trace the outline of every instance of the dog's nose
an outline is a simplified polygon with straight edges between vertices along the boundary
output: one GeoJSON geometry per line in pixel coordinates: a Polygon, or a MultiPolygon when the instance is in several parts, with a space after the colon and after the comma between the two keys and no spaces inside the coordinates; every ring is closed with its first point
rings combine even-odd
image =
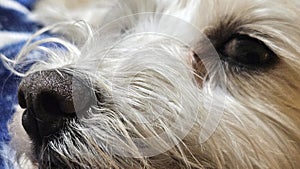
{"type": "Polygon", "coordinates": [[[75,116],[75,110],[72,97],[72,75],[67,73],[55,71],[41,71],[29,75],[24,78],[21,82],[19,89],[18,95],[19,103],[22,108],[26,109],[23,115],[22,122],[23,126],[25,130],[31,138],[36,139],[42,139],[45,137],[60,131],[63,127],[66,120],[75,116]]]}

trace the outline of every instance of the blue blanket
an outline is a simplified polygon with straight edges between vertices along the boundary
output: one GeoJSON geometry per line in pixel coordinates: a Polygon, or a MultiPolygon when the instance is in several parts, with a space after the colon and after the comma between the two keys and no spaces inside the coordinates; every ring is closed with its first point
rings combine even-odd
{"type": "MultiPolygon", "coordinates": [[[[30,19],[31,10],[36,0],[7,0],[5,1],[0,1],[0,54],[2,54],[9,58],[14,58],[18,53],[28,38],[36,31],[43,26],[30,19]]],[[[7,124],[10,119],[15,111],[15,106],[17,103],[17,88],[20,81],[20,78],[13,74],[6,68],[1,60],[0,61],[0,124],[0,152],[4,151],[3,149],[7,146],[10,140],[7,124]]],[[[6,162],[4,154],[0,154],[0,169],[12,168],[12,166],[6,162]]]]}

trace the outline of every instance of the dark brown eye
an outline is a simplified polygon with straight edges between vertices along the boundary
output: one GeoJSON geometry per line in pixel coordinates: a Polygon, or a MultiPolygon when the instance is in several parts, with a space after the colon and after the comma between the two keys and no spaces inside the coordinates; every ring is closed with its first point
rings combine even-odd
{"type": "Polygon", "coordinates": [[[249,68],[262,68],[266,66],[268,66],[274,62],[277,57],[275,53],[268,47],[262,42],[254,38],[244,35],[236,35],[224,44],[220,51],[219,51],[221,55],[221,58],[231,64],[234,64],[238,66],[249,68]]]}

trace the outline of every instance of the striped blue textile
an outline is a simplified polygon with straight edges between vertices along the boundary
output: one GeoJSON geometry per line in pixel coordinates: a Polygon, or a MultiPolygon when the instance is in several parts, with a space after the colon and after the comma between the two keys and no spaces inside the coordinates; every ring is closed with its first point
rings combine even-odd
{"type": "MultiPolygon", "coordinates": [[[[43,26],[38,23],[32,20],[31,14],[31,10],[36,0],[0,0],[0,54],[2,54],[9,58],[14,58],[18,53],[27,40],[35,31],[39,30],[43,26]]],[[[20,78],[13,74],[4,66],[2,61],[0,59],[0,154],[0,169],[13,168],[11,163],[7,162],[9,157],[3,152],[7,152],[6,148],[7,149],[10,138],[8,131],[7,123],[11,119],[13,114],[15,111],[15,106],[17,103],[17,87],[20,81],[20,78]]]]}

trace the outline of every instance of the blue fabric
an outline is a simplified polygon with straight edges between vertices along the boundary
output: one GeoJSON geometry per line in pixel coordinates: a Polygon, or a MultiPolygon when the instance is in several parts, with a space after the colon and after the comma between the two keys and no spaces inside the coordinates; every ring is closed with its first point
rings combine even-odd
{"type": "Polygon", "coordinates": [[[0,31],[8,31],[27,32],[33,32],[39,29],[40,27],[41,26],[34,22],[29,20],[25,14],[19,11],[12,9],[10,9],[6,7],[1,7],[0,5],[0,31]]]}
{"type": "Polygon", "coordinates": [[[32,9],[33,6],[36,2],[36,0],[15,0],[18,2],[29,9],[32,9]]]}
{"type": "MultiPolygon", "coordinates": [[[[19,41],[11,42],[8,36],[6,34],[5,39],[1,33],[11,33],[12,36],[11,39],[16,39],[20,33],[28,33],[29,35],[41,28],[41,25],[29,19],[28,15],[30,15],[30,10],[33,6],[36,0],[16,0],[12,3],[18,3],[29,10],[23,14],[24,9],[19,11],[16,7],[11,7],[11,9],[9,5],[1,6],[0,2],[0,42],[7,42],[7,44],[0,46],[0,54],[4,54],[7,58],[14,58],[18,53],[26,41],[26,38],[19,41]]],[[[16,76],[4,67],[3,63],[0,59],[0,153],[3,148],[7,146],[10,140],[10,137],[8,133],[7,123],[12,117],[12,116],[15,111],[14,107],[17,103],[17,88],[20,81],[20,78],[16,76]]],[[[3,155],[0,154],[0,169],[12,168],[4,160],[3,155]]]]}
{"type": "MultiPolygon", "coordinates": [[[[7,127],[6,123],[11,117],[14,111],[13,105],[17,103],[16,96],[17,85],[19,81],[19,78],[14,75],[8,70],[4,67],[3,63],[0,60],[0,80],[1,78],[0,85],[0,110],[1,114],[0,119],[0,142],[4,143],[8,143],[9,139],[9,136],[7,131],[7,127]]],[[[15,45],[8,46],[0,50],[0,53],[5,55],[11,58],[16,55],[19,50],[21,46],[21,44],[13,44],[15,45]]]]}
{"type": "MultiPolygon", "coordinates": [[[[17,86],[20,80],[21,79],[17,77],[12,74],[8,70],[4,68],[4,67],[1,61],[0,64],[0,80],[1,78],[0,85],[0,115],[1,113],[0,120],[0,149],[2,149],[4,145],[6,145],[9,143],[10,137],[8,133],[7,122],[9,121],[15,110],[13,105],[17,104],[16,94],[17,90],[17,86]]],[[[20,49],[16,49],[14,48],[15,44],[10,47],[4,48],[0,51],[0,53],[8,53],[12,55],[6,55],[11,57],[16,55],[15,54],[20,49]]],[[[4,169],[5,164],[2,158],[0,156],[0,169],[4,169]]]]}

